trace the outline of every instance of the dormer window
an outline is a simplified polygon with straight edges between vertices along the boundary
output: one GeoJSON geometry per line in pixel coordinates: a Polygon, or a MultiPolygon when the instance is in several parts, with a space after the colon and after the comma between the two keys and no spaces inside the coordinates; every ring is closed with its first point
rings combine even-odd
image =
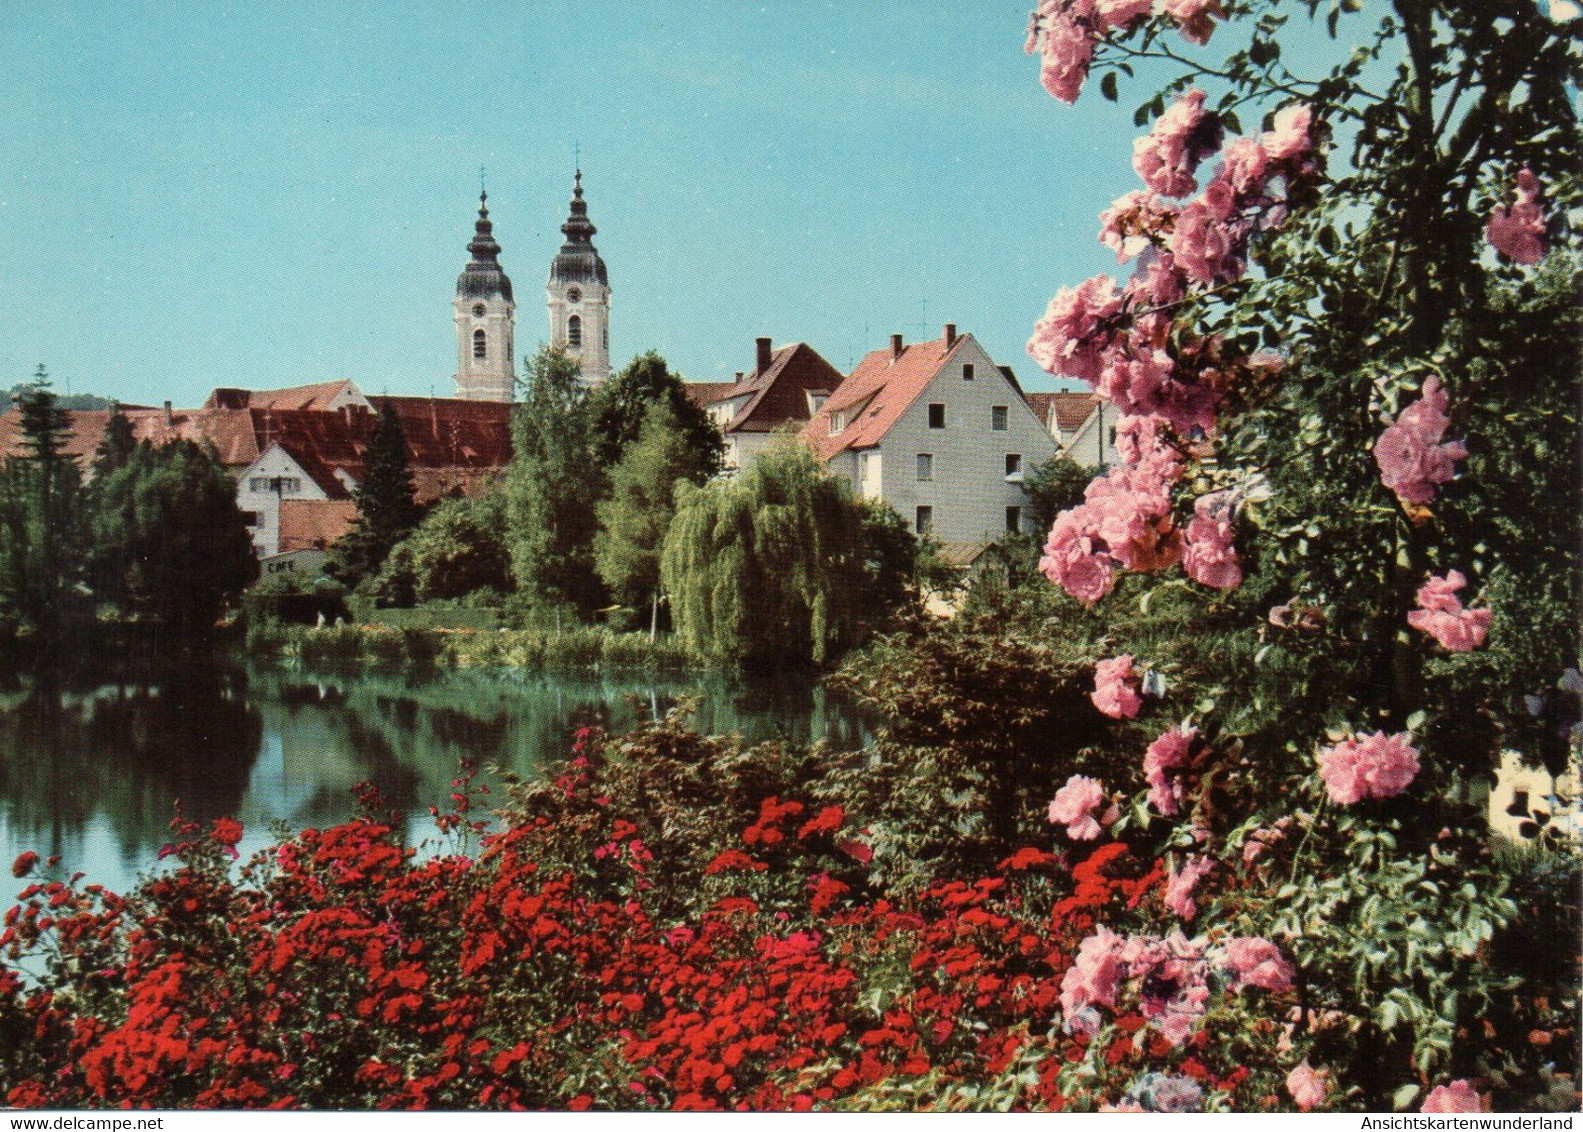
{"type": "Polygon", "coordinates": [[[568,321],[567,333],[568,345],[573,348],[580,348],[582,344],[582,333],[580,316],[572,315],[568,321]]]}
{"type": "Polygon", "coordinates": [[[487,339],[485,331],[482,329],[474,330],[473,339],[473,357],[476,359],[487,359],[487,339]]]}
{"type": "Polygon", "coordinates": [[[847,415],[844,411],[831,413],[829,424],[830,435],[836,435],[843,431],[846,426],[847,420],[847,415]]]}

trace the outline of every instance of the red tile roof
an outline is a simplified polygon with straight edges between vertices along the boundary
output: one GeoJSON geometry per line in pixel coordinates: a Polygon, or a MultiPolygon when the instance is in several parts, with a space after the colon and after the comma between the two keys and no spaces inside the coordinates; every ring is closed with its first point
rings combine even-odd
{"type": "Polygon", "coordinates": [[[336,398],[349,390],[359,392],[349,379],[272,390],[252,391],[239,389],[219,388],[213,391],[205,404],[205,408],[244,408],[267,409],[328,410],[336,398]]]}
{"type": "Polygon", "coordinates": [[[877,443],[940,371],[943,365],[969,335],[963,334],[948,347],[943,338],[906,346],[895,360],[889,347],[870,352],[804,429],[803,438],[827,461],[845,450],[867,448],[877,443]],[[837,435],[830,435],[830,416],[836,412],[847,412],[850,422],[837,435]]]}
{"type": "MultiPolygon", "coordinates": [[[[248,410],[201,409],[172,411],[167,419],[164,409],[123,409],[137,439],[161,445],[180,439],[212,444],[221,463],[236,472],[250,464],[261,454],[248,410]]],[[[102,438],[110,416],[110,410],[83,410],[68,413],[72,436],[67,440],[66,451],[84,467],[90,462],[102,438]]],[[[8,412],[0,416],[0,456],[21,455],[23,451],[19,414],[8,412]]]]}
{"type": "Polygon", "coordinates": [[[716,401],[743,396],[748,399],[722,431],[771,432],[790,423],[800,423],[809,419],[808,393],[831,395],[843,382],[843,376],[812,347],[802,343],[792,343],[775,350],[765,371],[732,386],[729,391],[716,397],[716,401]]]}
{"type": "Polygon", "coordinates": [[[285,499],[280,502],[279,553],[313,549],[324,549],[348,531],[357,517],[356,505],[349,501],[337,500],[322,501],[312,500],[285,499]]]}
{"type": "Polygon", "coordinates": [[[1070,433],[1081,427],[1093,410],[1097,398],[1092,393],[1072,391],[1058,391],[1054,392],[1027,393],[1023,396],[1045,427],[1049,428],[1053,410],[1056,427],[1063,433],[1070,433]]]}
{"type": "Polygon", "coordinates": [[[718,401],[727,399],[734,394],[730,392],[738,387],[739,382],[684,382],[683,387],[687,397],[700,407],[705,407],[718,401]]]}

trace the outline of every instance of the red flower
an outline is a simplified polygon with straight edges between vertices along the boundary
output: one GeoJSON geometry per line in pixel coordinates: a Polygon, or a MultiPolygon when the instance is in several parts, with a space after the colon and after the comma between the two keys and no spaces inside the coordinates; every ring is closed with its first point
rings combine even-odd
{"type": "Polygon", "coordinates": [[[15,860],[12,866],[12,875],[16,878],[22,878],[29,874],[39,860],[39,856],[36,852],[29,850],[20,854],[15,860]]]}
{"type": "Polygon", "coordinates": [[[233,847],[239,843],[242,837],[243,828],[241,823],[230,817],[223,817],[214,820],[212,835],[215,841],[224,846],[233,847]]]}

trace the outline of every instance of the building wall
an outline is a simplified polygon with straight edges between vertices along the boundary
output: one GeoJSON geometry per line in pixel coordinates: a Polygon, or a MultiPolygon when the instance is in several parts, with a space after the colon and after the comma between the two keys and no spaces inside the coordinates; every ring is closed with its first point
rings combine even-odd
{"type": "Polygon", "coordinates": [[[1113,406],[1100,401],[1079,428],[1063,439],[1062,454],[1083,466],[1109,468],[1119,462],[1115,441],[1116,425],[1121,413],[1113,406]]]}
{"type": "Polygon", "coordinates": [[[514,304],[501,299],[469,299],[458,297],[455,304],[459,367],[456,377],[456,396],[461,399],[509,402],[514,399],[514,304]],[[484,329],[488,355],[482,359],[474,358],[474,332],[484,329]],[[475,313],[481,306],[484,312],[481,316],[475,313]]]}
{"type": "Polygon", "coordinates": [[[609,339],[610,287],[594,283],[566,283],[554,282],[547,287],[551,343],[562,348],[579,366],[581,380],[589,384],[599,384],[610,376],[609,339]],[[581,345],[573,348],[569,341],[569,324],[573,314],[580,318],[581,345]],[[574,287],[579,292],[579,300],[573,304],[568,295],[574,287]]]}
{"type": "Polygon", "coordinates": [[[237,505],[244,513],[252,512],[258,519],[251,528],[255,553],[262,558],[278,554],[280,531],[280,500],[285,499],[326,500],[328,496],[283,449],[276,445],[271,447],[243,472],[238,482],[237,505]],[[278,490],[268,487],[268,481],[283,480],[278,490]]]}
{"type": "Polygon", "coordinates": [[[969,337],[881,440],[881,497],[914,526],[919,505],[933,508],[933,536],[947,542],[996,541],[1007,533],[1007,507],[1020,507],[1020,529],[1033,531],[1023,479],[1032,468],[1057,454],[1056,441],[975,340],[969,337]],[[946,407],[945,428],[929,428],[929,404],[942,402],[946,407]],[[923,452],[932,456],[932,478],[924,482],[917,479],[917,456],[923,452]],[[1008,478],[1004,463],[1010,453],[1021,457],[1021,473],[1008,478]],[[993,409],[998,406],[1006,407],[1006,430],[993,429],[993,409]],[[974,365],[974,380],[963,380],[963,364],[974,365]]]}

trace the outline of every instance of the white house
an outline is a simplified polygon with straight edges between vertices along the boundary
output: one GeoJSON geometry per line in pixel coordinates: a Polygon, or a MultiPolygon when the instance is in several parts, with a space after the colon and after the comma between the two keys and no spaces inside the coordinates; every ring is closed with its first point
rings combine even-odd
{"type": "Polygon", "coordinates": [[[1027,402],[1056,440],[1062,455],[1083,466],[1107,468],[1117,463],[1116,428],[1119,412],[1089,392],[1059,391],[1027,394],[1027,402]]]}
{"type": "Polygon", "coordinates": [[[821,407],[802,434],[833,472],[846,477],[860,496],[890,504],[921,533],[930,533],[942,542],[991,543],[1010,531],[1034,532],[1022,480],[1026,472],[1057,454],[1056,440],[1031,409],[1009,368],[999,368],[971,334],[958,335],[954,324],[946,324],[942,339],[905,346],[901,335],[892,335],[890,348],[872,351],[821,407]]]}
{"type": "Polygon", "coordinates": [[[756,339],[755,370],[750,374],[738,373],[735,383],[693,383],[686,386],[689,396],[705,410],[726,442],[723,463],[727,475],[736,472],[767,446],[775,434],[804,427],[844,379],[816,350],[801,342],[774,347],[769,336],[756,339]]]}

